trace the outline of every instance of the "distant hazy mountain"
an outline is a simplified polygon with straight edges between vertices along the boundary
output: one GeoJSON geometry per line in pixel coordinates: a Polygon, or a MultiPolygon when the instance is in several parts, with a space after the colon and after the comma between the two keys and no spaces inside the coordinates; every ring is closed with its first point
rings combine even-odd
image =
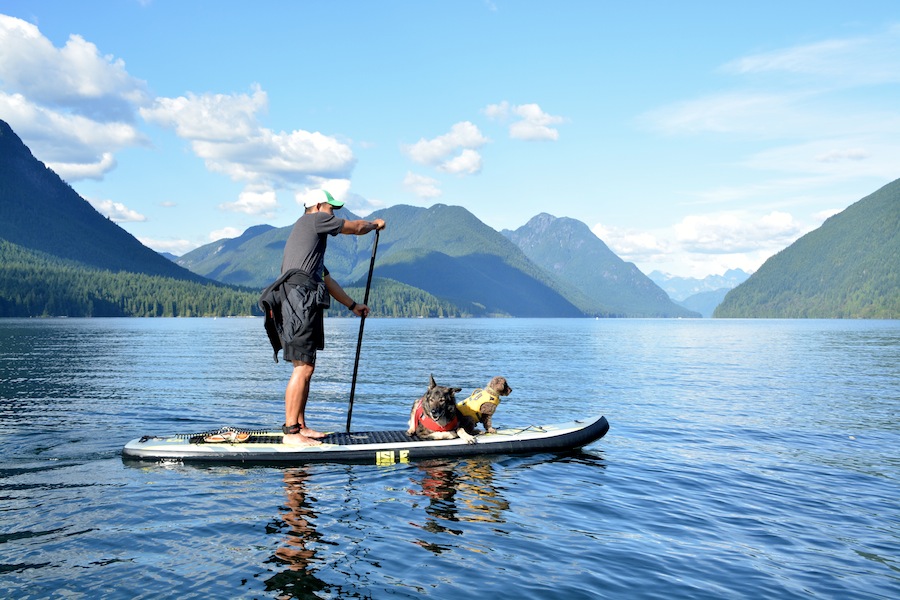
{"type": "Polygon", "coordinates": [[[545,213],[536,216],[518,230],[502,232],[534,262],[568,284],[580,290],[584,299],[575,303],[587,314],[629,317],[698,317],[698,314],[672,302],[666,293],[631,263],[627,263],[616,255],[582,222],[568,218],[557,218],[545,213]]]}
{"type": "Polygon", "coordinates": [[[715,292],[722,289],[731,289],[747,280],[751,276],[739,268],[726,271],[723,275],[710,275],[702,279],[679,277],[657,271],[653,271],[649,274],[649,278],[660,287],[675,301],[681,303],[690,297],[700,293],[715,292]]]}
{"type": "Polygon", "coordinates": [[[711,318],[716,308],[722,301],[731,288],[720,288],[722,289],[706,292],[702,292],[692,295],[685,299],[677,302],[680,305],[688,309],[699,313],[703,318],[711,318]]]}
{"type": "Polygon", "coordinates": [[[98,212],[55,173],[34,157],[5,121],[0,120],[0,225],[0,238],[18,246],[113,272],[127,271],[194,281],[204,281],[202,277],[169,261],[141,243],[130,234],[98,212]]]}
{"type": "Polygon", "coordinates": [[[765,262],[747,281],[730,291],[714,313],[716,317],[816,318],[900,318],[900,180],[896,180],[855,203],[765,262]]]}

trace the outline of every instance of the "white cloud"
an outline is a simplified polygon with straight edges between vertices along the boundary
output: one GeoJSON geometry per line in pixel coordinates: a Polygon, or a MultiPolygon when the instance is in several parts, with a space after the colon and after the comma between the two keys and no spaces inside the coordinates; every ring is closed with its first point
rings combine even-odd
{"type": "Polygon", "coordinates": [[[463,175],[470,175],[480,173],[482,169],[482,161],[480,153],[471,149],[464,149],[460,154],[446,161],[437,168],[442,171],[452,174],[463,175]]]}
{"type": "Polygon", "coordinates": [[[190,241],[182,239],[172,240],[162,240],[144,237],[136,238],[144,245],[158,252],[168,252],[177,256],[180,256],[196,248],[201,245],[190,241]]]}
{"type": "Polygon", "coordinates": [[[127,222],[142,222],[147,220],[145,216],[134,210],[130,209],[123,204],[109,200],[104,200],[85,198],[96,210],[116,223],[127,222]]]}
{"type": "Polygon", "coordinates": [[[783,137],[790,132],[795,132],[799,129],[814,129],[815,125],[808,114],[794,108],[806,98],[806,94],[790,93],[738,92],[724,92],[674,104],[651,111],[639,117],[639,121],[654,129],[670,135],[708,133],[731,134],[738,133],[758,137],[783,137]]]}
{"type": "Polygon", "coordinates": [[[0,15],[0,77],[5,91],[24,94],[33,102],[83,115],[100,122],[114,120],[131,121],[135,106],[143,104],[149,97],[145,82],[129,75],[122,60],[101,54],[96,46],[77,35],[70,36],[65,46],[58,49],[42,35],[36,26],[16,18],[0,15]]]}
{"type": "Polygon", "coordinates": [[[241,192],[237,201],[230,203],[224,203],[219,206],[221,209],[253,215],[269,216],[273,215],[278,204],[275,191],[270,189],[262,189],[256,190],[248,188],[241,192]]]}
{"type": "Polygon", "coordinates": [[[98,179],[117,166],[113,153],[124,148],[148,144],[146,138],[131,124],[120,122],[98,122],[83,116],[49,110],[34,104],[20,94],[6,94],[0,91],[0,113],[29,148],[38,160],[44,162],[64,179],[70,182],[86,178],[98,179]]]}
{"type": "Polygon", "coordinates": [[[638,231],[606,226],[599,223],[591,227],[594,234],[605,243],[617,255],[624,260],[631,262],[650,261],[666,256],[671,250],[670,245],[663,239],[647,231],[638,231]]]}
{"type": "Polygon", "coordinates": [[[852,137],[815,139],[791,145],[775,146],[749,156],[740,164],[759,170],[814,175],[823,180],[837,181],[860,177],[872,177],[887,181],[897,178],[897,166],[900,161],[900,128],[894,128],[891,123],[884,121],[884,135],[861,135],[852,137]]]}
{"type": "Polygon", "coordinates": [[[86,179],[93,179],[98,180],[102,179],[103,175],[115,168],[117,163],[112,153],[106,153],[103,154],[97,162],[91,163],[70,163],[48,162],[45,164],[64,180],[69,181],[74,181],[86,179]]]}
{"type": "Polygon", "coordinates": [[[831,39],[747,56],[728,63],[722,67],[724,71],[741,75],[756,74],[785,74],[795,77],[799,75],[808,76],[831,87],[845,87],[900,82],[900,27],[894,26],[884,31],[865,36],[831,39]]]}
{"type": "Polygon", "coordinates": [[[129,75],[123,61],[100,53],[96,46],[73,34],[62,49],[57,49],[33,24],[0,14],[0,114],[26,143],[38,159],[46,162],[64,178],[70,181],[86,178],[98,179],[117,165],[112,153],[128,147],[147,144],[147,140],[133,125],[136,108],[147,102],[149,96],[144,82],[129,75]]]}
{"type": "Polygon", "coordinates": [[[850,148],[842,150],[833,149],[814,157],[814,160],[821,162],[836,162],[844,160],[863,160],[870,157],[872,155],[867,151],[860,148],[850,148]]]}
{"type": "Polygon", "coordinates": [[[152,105],[141,109],[140,113],[145,120],[173,130],[181,138],[197,142],[240,142],[255,135],[259,128],[255,114],[268,108],[268,95],[258,86],[254,86],[252,94],[207,94],[197,95],[192,93],[176,98],[168,98],[162,97],[155,99],[152,105]]]}
{"type": "Polygon", "coordinates": [[[566,121],[561,117],[555,116],[544,113],[537,104],[528,104],[514,107],[514,112],[522,119],[510,125],[510,136],[515,139],[534,141],[539,140],[557,140],[559,136],[558,131],[550,126],[560,124],[566,121]]]}
{"type": "Polygon", "coordinates": [[[474,174],[481,171],[481,156],[476,150],[491,141],[480,133],[480,129],[469,121],[454,124],[449,133],[442,135],[430,140],[422,139],[414,144],[404,147],[405,152],[414,162],[434,167],[449,173],[460,174],[474,174]]]}
{"type": "Polygon", "coordinates": [[[849,190],[896,179],[900,153],[900,111],[884,99],[894,97],[900,78],[900,25],[872,35],[834,39],[745,56],[724,65],[720,72],[733,76],[732,88],[685,100],[641,115],[638,121],[659,133],[678,136],[716,134],[722,142],[722,160],[731,168],[749,170],[747,179],[694,194],[702,203],[747,207],[752,209],[686,217],[661,236],[671,242],[671,256],[654,259],[700,270],[705,261],[710,273],[726,259],[746,270],[756,270],[767,258],[786,247],[835,212],[821,207],[847,205],[849,190]],[[752,139],[743,154],[729,155],[730,147],[752,139]]]}
{"type": "MultiPolygon", "coordinates": [[[[644,114],[638,119],[652,129],[668,134],[693,134],[704,133],[737,134],[763,139],[811,139],[864,134],[890,136],[900,133],[900,119],[894,107],[878,106],[870,87],[900,83],[900,27],[893,27],[884,32],[852,38],[833,39],[746,56],[725,64],[722,71],[739,77],[735,88],[662,107],[644,114]]],[[[837,148],[837,152],[846,152],[848,148],[837,148]]]]}
{"type": "Polygon", "coordinates": [[[442,193],[437,180],[426,176],[415,174],[408,171],[403,181],[403,186],[420,198],[426,199],[439,197],[442,193]]]}
{"type": "Polygon", "coordinates": [[[243,230],[233,227],[226,227],[221,229],[215,230],[209,233],[208,237],[211,242],[226,239],[233,239],[238,237],[243,234],[243,230]]]}
{"type": "Polygon", "coordinates": [[[530,141],[556,141],[559,136],[558,130],[550,126],[567,122],[565,118],[548,114],[543,111],[537,103],[518,105],[512,105],[505,100],[500,103],[488,105],[482,112],[491,119],[505,121],[513,117],[519,118],[508,126],[511,139],[530,141]]]}
{"type": "Polygon", "coordinates": [[[781,249],[791,244],[803,232],[790,214],[778,210],[762,215],[753,215],[744,210],[712,214],[687,216],[674,226],[677,243],[684,249],[691,252],[706,254],[730,254],[755,251],[763,247],[781,249]]]}
{"type": "MultiPolygon", "coordinates": [[[[790,214],[779,210],[766,213],[747,211],[730,211],[687,216],[671,227],[653,231],[642,231],[618,228],[597,224],[591,230],[622,259],[637,264],[644,274],[656,270],[690,276],[703,277],[712,273],[721,273],[730,268],[740,268],[752,273],[768,258],[791,244],[802,235],[815,227],[799,225],[790,214]]],[[[825,215],[817,215],[817,227],[825,215]]]]}
{"type": "Polygon", "coordinates": [[[482,112],[489,118],[497,120],[503,120],[509,117],[511,107],[508,101],[503,101],[497,104],[491,104],[484,108],[482,112]]]}
{"type": "Polygon", "coordinates": [[[816,212],[813,217],[818,223],[822,223],[829,218],[843,211],[844,209],[831,208],[816,212]]]}
{"type": "Polygon", "coordinates": [[[355,165],[355,159],[349,146],[322,133],[299,130],[277,133],[263,127],[258,123],[256,115],[267,108],[267,94],[256,85],[252,94],[206,94],[200,95],[190,94],[177,98],[157,98],[152,107],[140,109],[141,115],[148,121],[174,130],[177,135],[190,141],[195,154],[204,160],[208,169],[228,175],[233,180],[268,186],[276,189],[308,186],[323,178],[347,178],[355,165]]]}

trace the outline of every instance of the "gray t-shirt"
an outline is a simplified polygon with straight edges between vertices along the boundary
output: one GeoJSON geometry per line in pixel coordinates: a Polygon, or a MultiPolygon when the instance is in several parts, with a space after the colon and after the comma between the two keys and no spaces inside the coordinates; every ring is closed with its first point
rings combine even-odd
{"type": "Polygon", "coordinates": [[[299,269],[311,275],[317,280],[323,280],[324,260],[328,235],[337,235],[343,227],[344,220],[325,212],[305,213],[299,218],[293,227],[285,246],[281,270],[282,274],[291,269],[299,269]]]}

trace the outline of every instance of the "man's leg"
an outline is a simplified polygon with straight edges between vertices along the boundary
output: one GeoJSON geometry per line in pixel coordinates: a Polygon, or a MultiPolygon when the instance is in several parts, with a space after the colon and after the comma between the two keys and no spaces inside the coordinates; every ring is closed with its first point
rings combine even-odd
{"type": "Polygon", "coordinates": [[[285,436],[285,442],[307,445],[317,443],[309,433],[316,433],[306,428],[305,409],[308,398],[311,379],[315,369],[315,365],[299,360],[294,360],[292,373],[285,392],[285,425],[289,427],[299,424],[301,429],[299,434],[289,434],[285,436]]]}

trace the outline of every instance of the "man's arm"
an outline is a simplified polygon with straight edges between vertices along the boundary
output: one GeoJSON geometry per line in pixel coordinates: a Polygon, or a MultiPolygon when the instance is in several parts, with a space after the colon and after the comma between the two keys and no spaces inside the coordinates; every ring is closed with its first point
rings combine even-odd
{"type": "Polygon", "coordinates": [[[384,220],[380,219],[376,219],[373,221],[360,220],[352,221],[345,220],[341,232],[342,234],[363,235],[375,230],[382,230],[385,226],[384,220]]]}
{"type": "Polygon", "coordinates": [[[324,281],[327,289],[330,295],[339,303],[345,306],[358,316],[368,316],[369,312],[369,308],[363,304],[357,304],[343,289],[338,282],[332,279],[330,275],[324,275],[324,281]]]}

